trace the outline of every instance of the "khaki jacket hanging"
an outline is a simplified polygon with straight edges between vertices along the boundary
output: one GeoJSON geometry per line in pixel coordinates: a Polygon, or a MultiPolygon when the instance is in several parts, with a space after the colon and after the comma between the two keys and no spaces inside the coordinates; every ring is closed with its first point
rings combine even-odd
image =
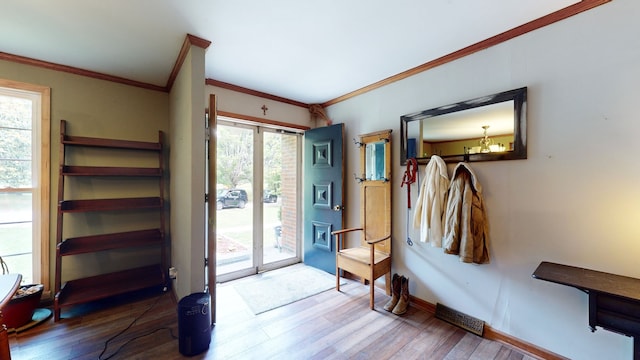
{"type": "Polygon", "coordinates": [[[481,187],[473,171],[467,163],[459,163],[454,170],[451,180],[446,208],[443,246],[445,253],[460,255],[460,261],[470,263],[485,264],[490,262],[488,247],[489,240],[488,221],[485,210],[481,187]]]}

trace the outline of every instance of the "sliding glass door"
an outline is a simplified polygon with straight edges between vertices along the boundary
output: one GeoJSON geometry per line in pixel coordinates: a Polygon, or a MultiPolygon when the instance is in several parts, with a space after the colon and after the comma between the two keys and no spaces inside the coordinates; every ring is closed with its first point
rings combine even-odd
{"type": "Polygon", "coordinates": [[[240,276],[252,273],[254,260],[253,241],[254,226],[253,210],[255,203],[255,197],[253,193],[254,173],[254,129],[244,126],[223,125],[219,120],[217,124],[216,135],[217,152],[216,165],[217,182],[216,186],[217,252],[217,278],[232,273],[236,273],[240,276]]]}
{"type": "Polygon", "coordinates": [[[217,185],[216,203],[217,215],[216,238],[217,250],[217,281],[221,282],[253,274],[262,271],[299,262],[300,257],[299,244],[298,208],[299,198],[298,192],[300,135],[218,119],[216,133],[217,154],[216,161],[217,185]]]}
{"type": "Polygon", "coordinates": [[[299,164],[298,149],[299,135],[294,134],[263,131],[263,138],[263,222],[263,244],[262,259],[263,267],[277,267],[280,262],[295,258],[299,259],[298,242],[298,182],[299,164]]]}

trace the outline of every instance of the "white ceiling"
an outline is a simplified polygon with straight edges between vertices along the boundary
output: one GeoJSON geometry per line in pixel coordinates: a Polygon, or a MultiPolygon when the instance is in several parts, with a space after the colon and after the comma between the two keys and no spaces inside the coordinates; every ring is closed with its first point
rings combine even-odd
{"type": "Polygon", "coordinates": [[[306,103],[322,103],[359,89],[578,2],[574,0],[386,0],[270,0],[54,0],[3,0],[0,4],[0,52],[32,58],[93,71],[165,87],[186,35],[190,34],[213,42],[206,52],[206,77],[282,97],[306,103]]]}

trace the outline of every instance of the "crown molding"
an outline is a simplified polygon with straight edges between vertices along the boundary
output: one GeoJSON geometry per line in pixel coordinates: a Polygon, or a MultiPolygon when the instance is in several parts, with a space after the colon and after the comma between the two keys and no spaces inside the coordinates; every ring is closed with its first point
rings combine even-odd
{"type": "Polygon", "coordinates": [[[297,101],[281,97],[258,91],[246,88],[236,85],[212,79],[207,78],[205,81],[206,85],[210,85],[234,91],[267,99],[285,103],[292,105],[301,107],[305,108],[309,108],[309,104],[304,103],[297,101]]]}
{"type": "Polygon", "coordinates": [[[115,76],[97,72],[74,67],[40,60],[2,52],[0,52],[0,60],[3,60],[47,69],[57,71],[109,81],[142,88],[152,90],[165,92],[167,91],[165,87],[147,83],[137,81],[115,76]]]}
{"type": "Polygon", "coordinates": [[[165,89],[166,91],[170,91],[185,60],[191,47],[194,46],[202,48],[206,50],[210,46],[211,42],[207,40],[200,38],[190,34],[187,34],[184,41],[175,63],[173,68],[168,79],[165,89]]]}
{"type": "Polygon", "coordinates": [[[557,22],[612,1],[613,0],[583,0],[579,2],[509,30],[438,58],[418,66],[359,89],[323,103],[322,106],[327,107],[354,97],[404,79],[425,71],[453,61],[507,41],[527,33],[557,22]]]}
{"type": "Polygon", "coordinates": [[[168,92],[175,81],[175,79],[185,59],[191,45],[206,49],[212,43],[209,41],[190,34],[187,34],[183,43],[182,47],[168,81],[166,86],[162,86],[146,83],[111,75],[70,66],[55,63],[21,56],[3,52],[0,52],[0,60],[4,60],[17,63],[78,75],[138,87],[146,89],[164,92],[168,92]]]}
{"type": "MultiPolygon", "coordinates": [[[[605,4],[614,0],[584,0],[504,32],[413,68],[374,83],[359,89],[320,104],[324,108],[412,76],[425,71],[453,61],[507,41],[519,36],[605,4]]],[[[191,45],[206,49],[210,46],[211,42],[193,35],[187,34],[166,85],[162,86],[146,83],[111,75],[69,66],[16,55],[0,51],[0,60],[4,60],[92,78],[114,82],[156,91],[169,92],[188,53],[191,45]]],[[[297,106],[307,108],[309,104],[254,90],[212,79],[205,79],[205,84],[297,106]]]]}

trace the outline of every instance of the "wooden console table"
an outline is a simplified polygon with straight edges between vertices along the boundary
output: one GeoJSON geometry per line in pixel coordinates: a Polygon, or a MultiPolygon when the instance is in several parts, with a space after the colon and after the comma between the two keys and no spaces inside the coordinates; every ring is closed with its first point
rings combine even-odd
{"type": "Polygon", "coordinates": [[[571,266],[547,262],[541,262],[532,275],[534,278],[574,287],[587,293],[589,297],[589,325],[592,332],[596,330],[596,326],[634,338],[634,348],[633,352],[634,360],[640,360],[640,279],[623,276],[571,266]]]}

